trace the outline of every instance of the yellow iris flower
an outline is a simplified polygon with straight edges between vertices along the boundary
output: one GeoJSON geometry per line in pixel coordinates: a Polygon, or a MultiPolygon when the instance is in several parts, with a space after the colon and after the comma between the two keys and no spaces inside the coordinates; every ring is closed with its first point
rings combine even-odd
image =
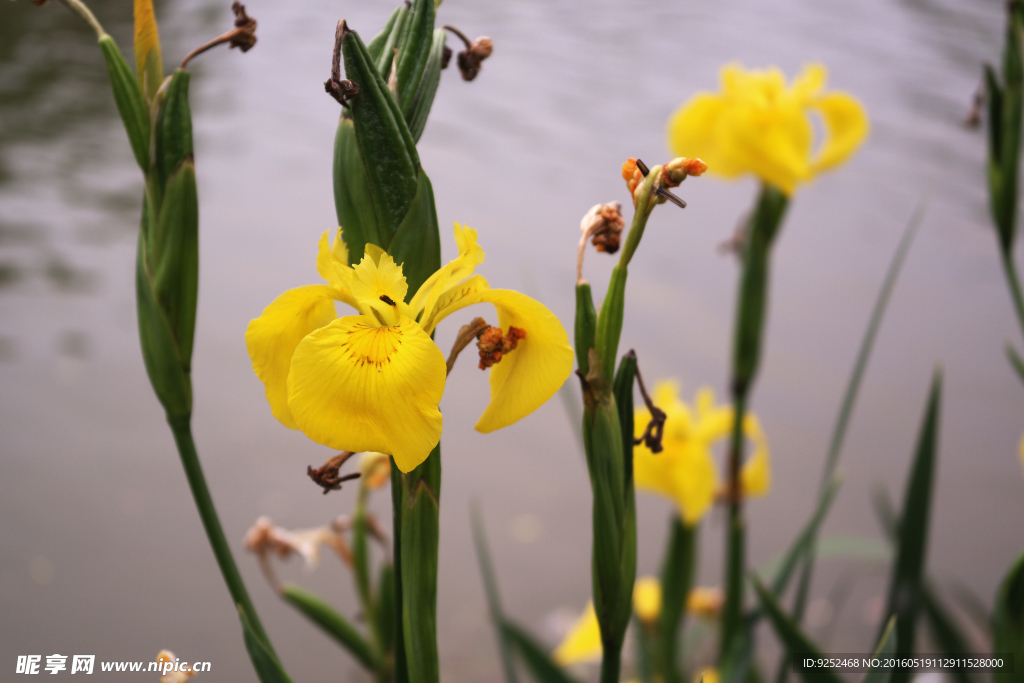
{"type": "MultiPolygon", "coordinates": [[[[601,657],[603,651],[599,626],[593,601],[589,601],[583,613],[554,652],[553,657],[557,664],[565,666],[593,661],[601,657]]],[[[642,621],[652,622],[659,617],[662,599],[660,582],[655,577],[639,577],[634,584],[633,603],[634,612],[642,621]]]]}
{"type": "Polygon", "coordinates": [[[392,455],[401,472],[409,472],[426,459],[441,437],[442,417],[438,407],[445,386],[447,361],[431,337],[437,324],[447,316],[471,304],[489,302],[498,310],[498,327],[508,336],[510,327],[516,327],[517,345],[490,369],[490,401],[475,427],[484,434],[511,424],[537,409],[559,388],[571,372],[573,353],[563,326],[545,306],[519,292],[490,288],[485,278],[472,272],[485,259],[475,230],[456,225],[454,232],[460,255],[432,275],[406,303],[408,287],[400,264],[376,245],[367,244],[364,259],[350,268],[341,230],[331,243],[326,232],[320,238],[316,269],[327,284],[306,286],[286,291],[271,303],[246,329],[246,342],[254,370],[264,386],[273,415],[288,428],[299,429],[316,442],[337,450],[376,451],[392,455]],[[334,301],[341,301],[355,308],[359,315],[336,316],[334,301]]]}
{"type": "MultiPolygon", "coordinates": [[[[601,657],[603,650],[600,634],[600,629],[592,600],[553,653],[553,658],[558,664],[565,666],[583,663],[595,660],[601,657]]],[[[633,612],[641,622],[650,625],[654,624],[660,616],[662,601],[662,588],[660,582],[656,577],[639,577],[635,582],[633,596],[633,612]]],[[[722,601],[721,590],[696,587],[691,590],[687,598],[686,609],[688,613],[703,617],[716,616],[722,601]],[[709,603],[716,601],[714,611],[709,609],[709,603]]]]}
{"type": "MultiPolygon", "coordinates": [[[[678,385],[670,381],[661,381],[654,386],[653,403],[666,413],[662,452],[654,455],[643,442],[634,447],[634,475],[636,488],[667,496],[676,503],[684,523],[691,526],[697,523],[711,506],[719,490],[718,474],[712,454],[713,445],[730,434],[734,418],[734,409],[727,405],[716,405],[713,391],[706,386],[698,392],[693,409],[680,399],[678,385]]],[[[743,433],[754,443],[754,452],[741,468],[741,490],[745,497],[763,496],[769,491],[771,482],[770,455],[767,440],[755,415],[749,412],[744,416],[743,433]]],[[[650,419],[650,412],[643,407],[635,412],[635,436],[642,436],[650,419]]]]}
{"type": "Polygon", "coordinates": [[[750,172],[790,196],[798,185],[844,162],[865,140],[869,131],[868,116],[858,100],[844,92],[823,92],[828,72],[822,64],[810,64],[789,84],[778,68],[748,71],[735,62],[723,67],[720,74],[721,89],[719,93],[699,93],[676,111],[668,122],[668,145],[675,155],[700,158],[707,163],[709,171],[730,179],[750,172]],[[819,115],[824,131],[823,139],[816,145],[811,113],[819,115]]]}

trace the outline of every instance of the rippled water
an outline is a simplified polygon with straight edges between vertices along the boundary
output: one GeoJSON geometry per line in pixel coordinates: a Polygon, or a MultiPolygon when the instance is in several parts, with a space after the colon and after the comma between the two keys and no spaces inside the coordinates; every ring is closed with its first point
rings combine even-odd
{"type": "MultiPolygon", "coordinates": [[[[736,59],[748,66],[778,65],[791,75],[807,60],[827,63],[832,85],[861,97],[872,117],[872,137],[850,164],[799,191],[774,255],[768,347],[753,403],[772,441],[775,490],[750,506],[750,559],[755,566],[778,553],[808,514],[838,401],[887,262],[915,205],[929,195],[927,215],[883,327],[843,456],[844,487],[826,526],[826,534],[879,537],[869,498],[879,485],[899,499],[933,367],[946,371],[941,452],[929,555],[930,572],[942,583],[962,582],[988,603],[1002,573],[1023,544],[1024,480],[1016,455],[1024,398],[1002,355],[1006,340],[1019,340],[985,212],[982,134],[959,126],[979,82],[981,61],[993,58],[1001,41],[1002,3],[955,1],[635,3],[554,0],[507,3],[446,0],[438,20],[495,38],[495,54],[471,85],[446,71],[420,152],[433,181],[442,226],[462,221],[478,229],[489,258],[481,270],[493,284],[530,292],[570,322],[577,221],[592,203],[627,199],[617,168],[628,155],[656,163],[667,159],[662,126],[674,107],[697,90],[716,88],[719,65],[736,59]]],[[[184,658],[212,660],[211,680],[251,680],[230,600],[222,587],[137,347],[132,279],[141,182],[112,106],[99,53],[88,30],[56,2],[40,9],[22,0],[0,6],[0,646],[5,667],[19,654],[96,653],[99,659],[145,659],[166,646],[184,658]]],[[[202,227],[202,287],[195,357],[196,439],[227,531],[260,611],[287,667],[297,681],[349,679],[355,665],[275,598],[239,542],[260,513],[288,527],[315,526],[351,508],[352,490],[322,497],[303,472],[331,453],[273,421],[243,348],[244,325],[283,289],[315,282],[315,239],[335,222],[329,168],[338,107],[324,92],[336,19],[373,35],[392,9],[390,2],[254,3],[248,9],[259,21],[259,45],[249,54],[211,52],[196,61],[192,80],[202,227]]],[[[471,430],[488,394],[483,376],[467,362],[454,371],[442,407],[446,415],[439,621],[445,681],[500,679],[469,538],[468,502],[481,501],[510,614],[550,640],[559,615],[581,610],[589,593],[589,486],[571,424],[558,398],[516,426],[486,437],[471,430]]],[[[624,348],[636,347],[646,378],[678,377],[688,395],[705,383],[724,393],[736,266],[716,251],[753,199],[755,184],[704,177],[680,188],[690,208],[657,210],[631,269],[624,348]]],[[[886,582],[883,564],[845,560],[823,564],[816,586],[819,634],[837,651],[865,650],[875,630],[869,615],[886,582]]],[[[190,0],[159,5],[164,54],[169,63],[230,23],[226,4],[190,0]]],[[[670,505],[644,495],[640,500],[640,572],[656,572],[670,505]]],[[[345,573],[327,560],[314,574],[282,570],[355,614],[355,596],[345,573]]],[[[722,519],[713,514],[703,530],[701,580],[710,585],[720,577],[722,519]]],[[[97,15],[122,45],[130,44],[130,3],[94,2],[97,15]]],[[[601,291],[612,264],[591,253],[587,276],[601,291]]],[[[456,325],[438,331],[444,349],[456,325]]],[[[455,248],[444,232],[445,256],[455,248]]],[[[375,506],[387,516],[386,495],[375,506]]]]}

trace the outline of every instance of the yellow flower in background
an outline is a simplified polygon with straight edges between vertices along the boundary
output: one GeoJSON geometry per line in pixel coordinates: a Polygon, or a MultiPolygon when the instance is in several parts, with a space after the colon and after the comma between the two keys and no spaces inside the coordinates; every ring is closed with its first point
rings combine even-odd
{"type": "MultiPolygon", "coordinates": [[[[599,659],[603,651],[599,625],[593,603],[589,601],[583,613],[553,653],[554,661],[563,666],[584,663],[599,659]]],[[[659,578],[649,576],[636,578],[633,595],[633,610],[638,619],[647,624],[653,624],[660,616],[662,604],[662,589],[659,578]]],[[[687,597],[686,608],[688,613],[702,617],[715,617],[719,613],[723,599],[721,589],[694,587],[687,597]]]]}
{"type": "Polygon", "coordinates": [[[375,451],[392,455],[400,470],[407,473],[424,461],[441,437],[442,417],[437,407],[444,391],[447,369],[444,355],[431,338],[437,324],[447,316],[471,304],[489,302],[498,310],[498,327],[488,329],[489,337],[503,335],[510,343],[490,370],[490,401],[475,427],[484,434],[511,424],[537,409],[559,388],[571,372],[573,353],[563,326],[544,305],[512,290],[491,289],[485,279],[472,271],[485,259],[475,230],[456,225],[454,232],[460,255],[432,275],[406,304],[408,288],[401,266],[376,245],[367,244],[364,258],[351,268],[341,233],[329,244],[328,233],[321,235],[316,268],[327,284],[301,287],[284,292],[247,326],[246,341],[253,368],[264,385],[273,415],[288,428],[299,429],[316,442],[338,450],[375,451]],[[335,300],[351,305],[360,314],[338,317],[335,311],[335,300]]]}
{"type": "MultiPolygon", "coordinates": [[[[719,479],[712,453],[713,444],[729,435],[734,419],[733,407],[725,405],[716,405],[713,391],[706,386],[698,392],[692,408],[680,399],[678,384],[664,380],[654,386],[653,403],[666,413],[662,452],[655,454],[643,442],[634,446],[634,477],[637,488],[666,496],[677,504],[681,518],[689,526],[695,525],[709,509],[719,491],[719,479]]],[[[767,440],[755,415],[749,413],[744,416],[743,427],[744,435],[754,443],[754,453],[744,464],[741,471],[742,495],[750,497],[765,495],[770,489],[770,456],[767,440]]],[[[636,411],[634,421],[636,437],[642,436],[650,419],[650,413],[645,407],[636,411]]]]}
{"type": "Polygon", "coordinates": [[[694,678],[694,683],[719,683],[720,677],[717,668],[710,667],[703,670],[694,678]]]}
{"type": "Polygon", "coordinates": [[[783,73],[777,67],[748,71],[734,62],[723,67],[720,73],[721,89],[718,93],[698,93],[672,115],[668,124],[668,144],[673,153],[680,156],[698,157],[707,163],[709,172],[729,178],[751,173],[790,196],[798,185],[842,163],[854,153],[869,134],[869,122],[863,106],[852,95],[836,91],[824,92],[828,72],[822,64],[809,64],[788,85],[783,73]],[[825,135],[815,144],[813,115],[819,116],[825,135]]]}
{"type": "MultiPolygon", "coordinates": [[[[582,615],[571,628],[566,636],[553,653],[554,662],[564,666],[588,662],[601,658],[603,650],[599,626],[593,601],[589,601],[582,615]]],[[[659,580],[653,577],[640,577],[634,583],[633,604],[634,612],[641,621],[649,623],[657,619],[660,613],[662,598],[662,592],[659,580]]]]}
{"type": "Polygon", "coordinates": [[[640,621],[650,624],[656,621],[660,615],[662,602],[662,588],[659,580],[654,577],[642,577],[637,579],[634,585],[633,602],[634,612],[640,621]]]}

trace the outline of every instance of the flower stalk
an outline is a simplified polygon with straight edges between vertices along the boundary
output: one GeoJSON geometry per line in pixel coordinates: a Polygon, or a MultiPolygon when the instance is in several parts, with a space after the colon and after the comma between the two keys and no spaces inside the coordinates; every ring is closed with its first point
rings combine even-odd
{"type": "MultiPolygon", "coordinates": [[[[637,372],[636,354],[631,351],[623,356],[616,372],[617,352],[622,329],[628,266],[638,247],[653,208],[666,199],[663,193],[686,177],[685,171],[666,181],[661,165],[649,170],[633,158],[622,169],[633,197],[635,212],[629,231],[621,245],[620,261],[613,269],[608,290],[599,315],[595,311],[589,283],[582,276],[582,254],[578,257],[577,302],[575,323],[577,364],[584,397],[583,438],[593,494],[593,539],[592,562],[593,601],[602,645],[601,683],[618,683],[625,632],[630,619],[636,570],[636,520],[633,466],[634,426],[633,387],[637,372]]],[[[599,205],[584,218],[582,244],[591,236],[594,220],[603,209],[599,205]]],[[[688,166],[696,176],[703,172],[703,164],[688,166]]],[[[602,217],[600,222],[608,222],[614,216],[602,217]]],[[[610,252],[606,243],[602,242],[602,251],[610,252]]]]}
{"type": "Polygon", "coordinates": [[[726,595],[720,643],[720,658],[723,665],[741,627],[745,568],[745,521],[743,517],[741,472],[744,446],[743,424],[751,389],[759,367],[766,316],[771,247],[777,234],[788,204],[788,197],[772,185],[764,183],[747,227],[744,243],[733,342],[731,391],[735,414],[728,453],[726,495],[729,511],[728,515],[725,574],[726,595]]]}

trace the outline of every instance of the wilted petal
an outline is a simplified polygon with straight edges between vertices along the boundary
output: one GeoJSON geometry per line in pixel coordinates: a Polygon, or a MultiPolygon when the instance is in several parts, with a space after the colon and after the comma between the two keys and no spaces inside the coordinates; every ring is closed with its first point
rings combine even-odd
{"type": "Polygon", "coordinates": [[[337,317],[331,288],[323,285],[311,285],[286,291],[265,308],[260,316],[249,323],[246,332],[246,344],[254,371],[265,386],[265,393],[273,414],[281,423],[295,430],[296,424],[288,405],[288,391],[287,382],[293,353],[303,338],[310,333],[331,323],[337,317]]]}
{"type": "Polygon", "coordinates": [[[424,460],[440,439],[442,419],[438,406],[445,385],[446,367],[443,353],[415,322],[404,316],[397,326],[381,326],[364,316],[346,316],[305,337],[294,352],[289,379],[289,403],[297,425],[310,439],[334,449],[354,451],[375,451],[391,454],[402,472],[409,472],[424,460]]]}

